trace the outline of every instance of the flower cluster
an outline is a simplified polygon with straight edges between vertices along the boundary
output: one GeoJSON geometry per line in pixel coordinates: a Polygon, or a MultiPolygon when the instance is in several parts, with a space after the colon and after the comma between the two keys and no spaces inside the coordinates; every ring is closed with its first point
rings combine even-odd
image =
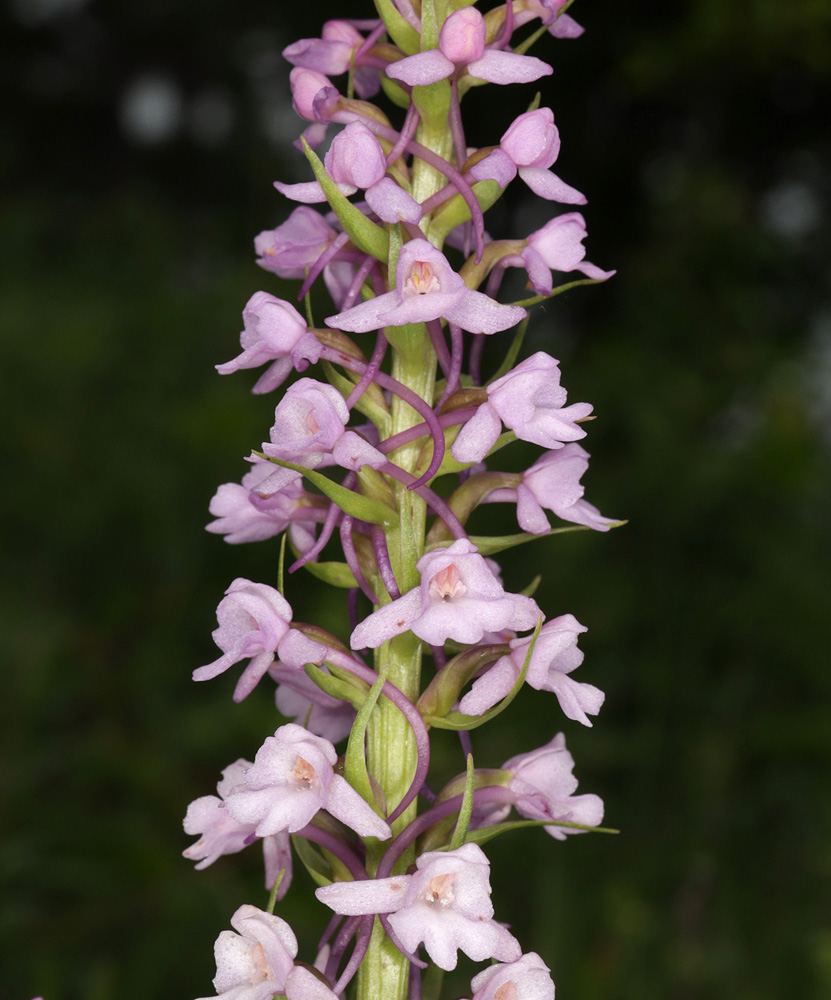
{"type": "Polygon", "coordinates": [[[471,731],[505,710],[522,685],[554,694],[564,717],[590,727],[605,698],[600,689],[571,677],[584,658],[577,641],[586,628],[566,610],[549,620],[530,594],[506,591],[494,553],[557,530],[607,530],[617,524],[582,497],[589,455],[581,444],[592,405],[568,401],[557,360],[542,350],[516,362],[530,306],[577,284],[601,282],[613,274],[585,261],[586,221],[576,211],[563,211],[524,237],[494,240],[484,231],[484,214],[515,179],[551,204],[583,205],[586,197],[552,172],[561,144],[552,109],[538,105],[520,114],[490,147],[472,150],[466,142],[460,104],[473,87],[530,83],[553,72],[546,62],[526,52],[536,37],[575,38],[583,32],[559,0],[510,0],[483,13],[474,4],[376,0],[377,19],[329,21],[318,36],[288,46],[293,107],[308,124],[297,145],[309,164],[309,181],[274,186],[298,205],[281,225],[256,237],[258,264],[269,273],[301,281],[297,306],[260,290],[244,306],[240,355],[216,367],[221,374],[265,367],[251,391],[268,395],[297,373],[274,406],[272,427],[240,483],[222,484],[210,504],[210,530],[234,544],[282,537],[295,556],[288,569],[345,590],[350,623],[348,643],[315,625],[295,621],[281,574],[272,584],[234,579],[217,608],[219,658],[193,672],[200,682],[241,666],[232,697],[239,702],[266,685],[287,718],[253,755],[226,766],[216,792],[191,802],[183,826],[197,840],[183,853],[201,869],[261,841],[269,906],[241,905],[217,941],[214,988],[223,1000],[323,1000],[340,997],[357,974],[356,998],[420,996],[422,969],[453,970],[460,951],[475,962],[492,962],[471,980],[472,1000],[554,1000],[554,985],[542,957],[528,952],[494,915],[488,859],[480,843],[522,825],[540,826],[555,840],[600,827],[604,805],[595,794],[579,794],[563,733],[495,768],[476,767],[471,731]],[[334,913],[312,965],[297,961],[298,943],[288,923],[273,910],[292,884],[292,842],[318,885],[317,900],[334,913]],[[430,785],[430,729],[457,730],[467,767],[438,790],[430,785]],[[517,438],[542,450],[523,472],[500,471],[500,451],[517,438]],[[514,504],[520,535],[487,535],[487,503],[514,504]],[[483,341],[519,327],[497,372],[483,372],[483,341]],[[515,303],[499,298],[507,268],[524,269],[532,297],[515,303]],[[321,277],[333,305],[318,325],[313,320],[309,290],[321,277]],[[400,112],[398,126],[373,99],[382,92],[400,112]],[[430,683],[420,681],[424,656],[434,665],[430,683]],[[556,273],[584,276],[555,286],[556,273]]]}

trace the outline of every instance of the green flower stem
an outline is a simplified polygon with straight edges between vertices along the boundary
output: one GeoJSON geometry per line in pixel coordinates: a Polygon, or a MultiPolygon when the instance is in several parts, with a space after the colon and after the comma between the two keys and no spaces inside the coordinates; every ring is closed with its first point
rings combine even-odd
{"type": "MultiPolygon", "coordinates": [[[[399,711],[385,699],[380,699],[371,717],[367,731],[367,768],[383,790],[390,811],[402,799],[412,780],[416,767],[416,746],[411,729],[399,711]]],[[[419,583],[416,565],[425,548],[426,505],[422,499],[399,483],[393,483],[401,519],[386,529],[387,543],[393,568],[402,593],[419,583]]],[[[390,942],[377,920],[368,951],[358,972],[356,1000],[405,1000],[408,992],[409,966],[407,961],[390,942]]],[[[424,325],[415,324],[388,331],[393,350],[392,375],[424,399],[432,402],[436,373],[436,358],[424,325]]],[[[410,631],[382,645],[376,654],[376,669],[387,671],[388,679],[415,703],[420,695],[421,643],[410,631]]],[[[421,416],[396,396],[392,396],[390,434],[397,434],[419,424],[421,416]]],[[[416,441],[395,451],[394,460],[408,471],[415,472],[423,442],[416,441]]],[[[392,826],[394,836],[416,817],[417,807],[415,801],[392,826]]],[[[402,871],[415,860],[411,847],[401,856],[396,871],[402,871]]],[[[366,858],[371,874],[377,866],[380,852],[366,858]]]]}
{"type": "MultiPolygon", "coordinates": [[[[429,87],[416,87],[413,91],[421,91],[420,112],[421,116],[415,138],[417,142],[434,152],[443,158],[452,162],[452,139],[447,122],[447,110],[440,94],[435,108],[423,92],[428,92],[441,85],[433,85],[429,87]]],[[[416,158],[412,167],[412,196],[421,203],[431,197],[446,186],[447,181],[443,174],[427,163],[416,158]]],[[[431,238],[429,219],[424,232],[427,238],[431,238]]],[[[421,227],[425,228],[424,218],[421,227]]]]}
{"type": "MultiPolygon", "coordinates": [[[[368,766],[384,792],[390,810],[401,800],[412,779],[416,764],[415,742],[410,728],[398,710],[386,700],[381,700],[372,718],[368,731],[368,766]]],[[[394,487],[400,518],[386,529],[387,544],[394,572],[403,594],[418,583],[416,563],[424,551],[425,539],[426,505],[422,499],[396,481],[394,487]]],[[[420,324],[397,329],[393,338],[393,376],[426,400],[432,399],[436,366],[435,356],[424,326],[420,324]]],[[[414,702],[419,698],[421,649],[419,640],[409,631],[381,646],[376,655],[376,669],[387,668],[389,680],[414,702]]],[[[395,434],[415,426],[421,419],[417,412],[397,397],[392,398],[390,433],[395,434]]],[[[422,443],[414,442],[395,451],[394,460],[408,471],[415,472],[422,443]]],[[[414,802],[393,828],[395,834],[415,816],[414,802]]]]}

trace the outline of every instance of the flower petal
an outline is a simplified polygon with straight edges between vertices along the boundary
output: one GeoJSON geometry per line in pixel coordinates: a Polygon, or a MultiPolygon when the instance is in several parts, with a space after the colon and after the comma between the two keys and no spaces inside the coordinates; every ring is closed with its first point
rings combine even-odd
{"type": "Polygon", "coordinates": [[[387,77],[406,83],[411,86],[425,86],[447,78],[453,73],[455,67],[453,62],[436,49],[433,49],[407,57],[389,65],[386,70],[387,77]]]}

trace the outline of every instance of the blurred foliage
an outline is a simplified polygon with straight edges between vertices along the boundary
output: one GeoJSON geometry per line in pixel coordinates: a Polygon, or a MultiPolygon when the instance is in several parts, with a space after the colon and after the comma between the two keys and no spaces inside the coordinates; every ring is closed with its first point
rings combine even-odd
{"type": "MultiPolygon", "coordinates": [[[[592,732],[563,719],[553,699],[524,691],[511,713],[473,739],[479,765],[492,767],[565,729],[583,790],[601,793],[620,836],[553,842],[539,831],[493,844],[496,911],[551,965],[560,997],[654,1000],[819,1000],[831,994],[828,605],[831,396],[828,138],[817,127],[831,88],[831,9],[820,0],[616,4],[599,0],[573,9],[589,31],[581,41],[545,43],[556,72],[543,91],[563,134],[559,173],[588,193],[589,260],[620,271],[611,283],[558,298],[536,314],[527,346],[560,356],[571,399],[594,402],[588,499],[630,524],[607,535],[564,535],[502,561],[512,590],[527,584],[531,557],[549,568],[537,599],[550,615],[571,612],[589,627],[581,676],[608,692],[592,732]]],[[[190,799],[211,792],[223,766],[253,752],[277,722],[265,690],[234,707],[231,677],[193,687],[190,670],[213,658],[214,605],[233,576],[274,580],[277,545],[230,547],[201,531],[215,484],[239,479],[247,450],[266,436],[273,400],[249,396],[247,375],[217,379],[211,366],[234,355],[241,306],[258,287],[290,295],[252,264],[250,237],[286,217],[271,180],[302,177],[280,48],[342,10],[320,0],[308,21],[301,6],[264,3],[14,0],[0,36],[5,102],[0,134],[4,239],[0,248],[0,403],[7,417],[2,442],[2,649],[4,661],[0,936],[4,997],[85,1000],[191,997],[210,992],[212,942],[239,903],[265,901],[256,848],[195,874],[182,858],[181,818],[190,799]],[[142,145],[125,127],[128,93],[149,77],[179,101],[168,136],[142,145]]],[[[471,94],[471,142],[491,143],[519,110],[514,88],[471,94]]],[[[288,592],[298,617],[344,629],[343,615],[327,595],[293,578],[288,592]]],[[[539,225],[539,208],[511,192],[488,218],[494,235],[523,234],[539,225]]],[[[289,896],[293,924],[309,949],[323,924],[303,874],[289,896]]],[[[450,733],[438,735],[439,768],[461,768],[450,733]]],[[[493,506],[487,514],[511,531],[510,512],[493,506]]],[[[460,966],[455,996],[466,992],[469,966],[460,966]]]]}

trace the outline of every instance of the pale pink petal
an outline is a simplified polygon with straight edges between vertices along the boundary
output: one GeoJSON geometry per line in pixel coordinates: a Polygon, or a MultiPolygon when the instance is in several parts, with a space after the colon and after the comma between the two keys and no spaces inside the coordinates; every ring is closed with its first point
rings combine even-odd
{"type": "Polygon", "coordinates": [[[471,333],[490,334],[508,329],[514,326],[527,316],[526,310],[521,307],[501,304],[483,293],[471,290],[466,293],[459,303],[446,310],[442,315],[471,333]]]}
{"type": "Polygon", "coordinates": [[[545,199],[568,204],[587,204],[587,199],[581,192],[562,181],[559,177],[549,170],[536,167],[525,167],[519,166],[519,174],[522,179],[534,193],[545,199]]]}
{"type": "Polygon", "coordinates": [[[288,1000],[340,1000],[340,998],[315,975],[303,966],[296,965],[287,978],[285,988],[285,994],[288,1000]]]}
{"type": "Polygon", "coordinates": [[[385,914],[395,912],[404,904],[405,894],[412,877],[408,875],[400,875],[394,877],[351,882],[335,882],[328,886],[319,888],[314,892],[318,899],[338,914],[347,915],[385,914]]]}
{"type": "Polygon", "coordinates": [[[497,50],[487,50],[481,58],[467,65],[467,71],[473,77],[498,84],[526,83],[554,73],[552,67],[538,58],[497,50]]]}
{"type": "Polygon", "coordinates": [[[472,181],[478,181],[488,179],[496,180],[502,189],[517,176],[517,167],[509,155],[501,149],[497,148],[473,166],[467,176],[472,181]]]}
{"type": "Polygon", "coordinates": [[[326,810],[363,837],[374,837],[380,840],[385,840],[391,838],[391,831],[389,826],[345,779],[336,773],[332,778],[327,789],[326,800],[326,810]]]}
{"type": "Polygon", "coordinates": [[[562,13],[556,19],[549,28],[549,32],[555,37],[562,39],[574,39],[580,37],[586,30],[580,25],[568,14],[562,13]]]}
{"type": "Polygon", "coordinates": [[[412,86],[425,86],[446,78],[452,74],[455,68],[454,63],[445,56],[436,48],[407,57],[389,65],[386,70],[387,76],[412,86]]]}
{"type": "Polygon", "coordinates": [[[400,221],[418,223],[422,215],[422,209],[419,203],[390,177],[384,177],[366,190],[366,202],[379,218],[386,222],[393,224],[400,221]]]}
{"type": "Polygon", "coordinates": [[[346,431],[334,447],[332,452],[335,462],[342,467],[358,472],[365,465],[375,469],[381,469],[388,461],[387,457],[358,434],[353,431],[346,431]]]}
{"type": "Polygon", "coordinates": [[[516,682],[519,672],[510,656],[503,656],[480,677],[473,684],[470,690],[461,700],[459,704],[460,711],[467,715],[479,716],[495,705],[508,695],[516,682]]]}
{"type": "Polygon", "coordinates": [[[472,417],[463,425],[456,439],[451,447],[451,454],[456,461],[464,463],[482,461],[496,441],[500,433],[502,425],[499,416],[494,408],[488,402],[479,407],[472,417]]]}
{"type": "Polygon", "coordinates": [[[398,301],[397,293],[393,290],[359,304],[345,311],[324,319],[327,326],[349,332],[365,332],[381,328],[383,324],[379,319],[379,314],[392,308],[398,301]]]}
{"type": "Polygon", "coordinates": [[[350,638],[351,649],[377,648],[389,639],[408,630],[412,621],[417,617],[421,610],[421,600],[419,588],[417,586],[398,599],[380,608],[371,614],[355,628],[350,638]]]}
{"type": "Polygon", "coordinates": [[[527,533],[540,535],[550,530],[550,525],[542,508],[534,495],[524,484],[520,484],[516,491],[517,509],[517,520],[521,529],[527,533]]]}

